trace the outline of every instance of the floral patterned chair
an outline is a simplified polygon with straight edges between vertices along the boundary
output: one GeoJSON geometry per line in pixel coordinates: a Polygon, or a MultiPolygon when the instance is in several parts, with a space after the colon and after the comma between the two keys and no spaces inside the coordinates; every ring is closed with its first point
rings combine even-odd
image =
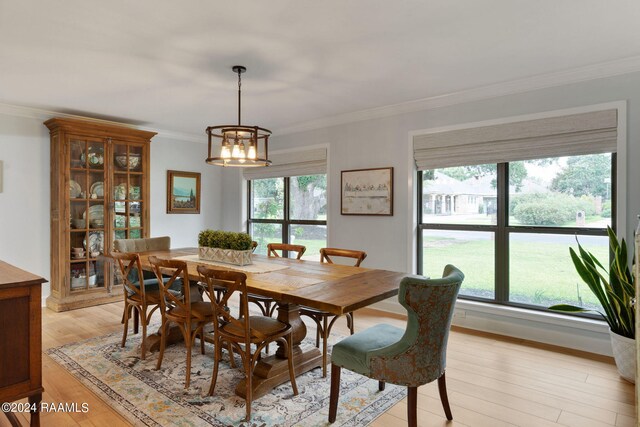
{"type": "Polygon", "coordinates": [[[446,391],[445,373],[447,341],[456,298],[464,277],[463,273],[452,265],[446,265],[442,279],[430,279],[414,277],[406,277],[401,281],[398,300],[407,311],[408,320],[405,330],[390,325],[380,324],[350,336],[334,345],[331,358],[332,363],[329,422],[335,422],[339,397],[341,368],[348,369],[379,381],[379,390],[383,390],[386,382],[408,386],[408,426],[417,426],[417,387],[438,379],[439,393],[447,419],[453,420],[446,391]]]}

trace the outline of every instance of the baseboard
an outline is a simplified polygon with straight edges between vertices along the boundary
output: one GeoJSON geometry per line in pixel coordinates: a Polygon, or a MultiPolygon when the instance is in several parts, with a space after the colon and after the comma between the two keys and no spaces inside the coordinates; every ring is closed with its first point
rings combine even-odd
{"type": "MultiPolygon", "coordinates": [[[[471,301],[457,300],[456,307],[452,324],[464,328],[501,335],[607,356],[612,356],[608,327],[605,322],[591,319],[574,318],[566,316],[471,301]]],[[[406,313],[403,307],[394,298],[374,304],[371,308],[397,314],[402,314],[406,313]]]]}

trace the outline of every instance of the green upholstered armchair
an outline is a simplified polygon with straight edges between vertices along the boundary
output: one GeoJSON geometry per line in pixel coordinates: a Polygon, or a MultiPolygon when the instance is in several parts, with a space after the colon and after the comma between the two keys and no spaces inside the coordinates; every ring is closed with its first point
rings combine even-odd
{"type": "Polygon", "coordinates": [[[401,281],[398,300],[407,311],[408,320],[405,330],[390,325],[380,324],[350,336],[334,345],[331,358],[332,364],[329,422],[335,422],[339,397],[341,368],[348,369],[379,381],[379,389],[383,391],[385,382],[408,386],[408,412],[409,426],[417,426],[417,387],[437,379],[442,403],[447,419],[451,420],[452,416],[447,397],[445,378],[446,354],[447,341],[456,298],[464,277],[463,273],[452,265],[446,265],[441,279],[433,279],[406,277],[401,281]]]}

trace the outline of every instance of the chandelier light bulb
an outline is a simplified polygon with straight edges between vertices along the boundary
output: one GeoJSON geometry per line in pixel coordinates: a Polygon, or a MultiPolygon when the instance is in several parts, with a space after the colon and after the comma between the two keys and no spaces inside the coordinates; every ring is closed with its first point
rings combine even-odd
{"type": "Polygon", "coordinates": [[[231,155],[232,158],[239,158],[240,156],[240,151],[239,144],[235,143],[237,144],[234,144],[233,149],[231,155]]]}
{"type": "Polygon", "coordinates": [[[245,147],[243,143],[240,143],[239,146],[240,146],[239,151],[239,161],[240,163],[244,163],[246,160],[246,154],[245,147]]]}
{"type": "Polygon", "coordinates": [[[250,159],[254,160],[257,158],[257,154],[255,145],[254,144],[250,144],[247,157],[250,159]]]}
{"type": "Polygon", "coordinates": [[[231,158],[231,154],[228,143],[222,146],[221,153],[221,158],[226,159],[227,159],[231,158]]]}

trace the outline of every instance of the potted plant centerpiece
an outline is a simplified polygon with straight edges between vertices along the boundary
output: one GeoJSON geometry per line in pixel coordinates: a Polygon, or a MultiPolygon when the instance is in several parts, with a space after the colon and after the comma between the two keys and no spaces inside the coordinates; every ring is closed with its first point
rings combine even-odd
{"type": "MultiPolygon", "coordinates": [[[[603,309],[604,313],[598,311],[609,325],[613,353],[619,373],[623,378],[631,382],[635,382],[636,368],[635,321],[635,284],[632,271],[629,266],[627,248],[624,238],[619,242],[614,231],[608,226],[609,245],[612,257],[608,271],[594,255],[587,251],[578,243],[578,253],[570,247],[570,254],[576,269],[581,278],[595,295],[603,309]]],[[[596,311],[566,304],[559,304],[548,308],[552,310],[566,312],[577,312],[596,311]]]]}
{"type": "Polygon", "coordinates": [[[246,233],[215,230],[206,229],[200,232],[198,237],[199,249],[199,258],[205,260],[227,263],[241,266],[251,264],[252,240],[250,236],[246,233]]]}

